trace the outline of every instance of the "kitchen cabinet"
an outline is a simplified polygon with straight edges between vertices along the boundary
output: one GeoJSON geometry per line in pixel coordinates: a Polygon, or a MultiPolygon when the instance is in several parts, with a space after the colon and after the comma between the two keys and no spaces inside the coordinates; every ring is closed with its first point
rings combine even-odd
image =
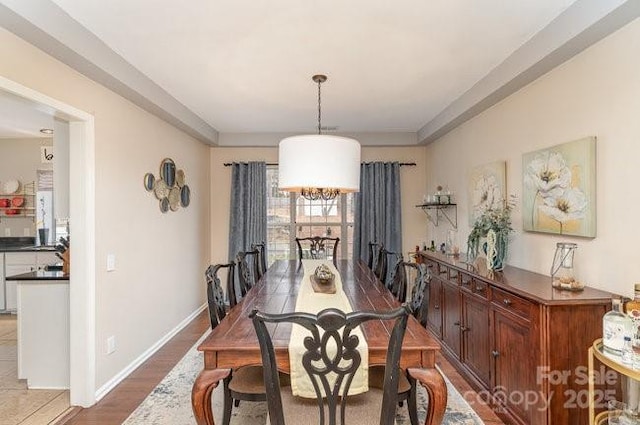
{"type": "Polygon", "coordinates": [[[508,266],[501,272],[479,270],[467,262],[464,256],[455,257],[431,252],[421,252],[422,260],[432,272],[428,318],[428,329],[442,342],[442,353],[470,384],[484,394],[490,394],[497,414],[507,423],[544,425],[559,424],[582,425],[589,422],[588,407],[581,405],[567,407],[572,401],[572,395],[587,394],[586,370],[587,364],[586,348],[597,338],[601,337],[601,318],[611,307],[611,299],[614,294],[588,287],[580,292],[561,291],[552,287],[550,277],[508,266]]]}
{"type": "Polygon", "coordinates": [[[17,283],[13,280],[5,279],[7,277],[38,270],[43,270],[47,265],[57,263],[57,258],[54,252],[48,251],[27,251],[23,252],[6,252],[4,255],[4,270],[3,277],[5,280],[5,292],[6,296],[5,303],[5,311],[17,312],[17,283]]]}

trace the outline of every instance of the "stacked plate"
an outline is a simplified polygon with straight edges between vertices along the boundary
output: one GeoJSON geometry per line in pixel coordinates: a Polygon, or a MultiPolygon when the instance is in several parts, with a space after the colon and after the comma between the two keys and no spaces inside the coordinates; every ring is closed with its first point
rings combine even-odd
{"type": "Polygon", "coordinates": [[[20,187],[20,182],[17,180],[13,179],[5,182],[3,186],[3,193],[6,194],[12,194],[17,193],[20,187]]]}

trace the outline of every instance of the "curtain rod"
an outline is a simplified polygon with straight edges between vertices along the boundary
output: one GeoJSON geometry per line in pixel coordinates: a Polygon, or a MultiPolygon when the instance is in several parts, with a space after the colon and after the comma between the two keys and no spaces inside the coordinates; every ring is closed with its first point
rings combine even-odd
{"type": "MultiPolygon", "coordinates": [[[[401,166],[416,166],[416,163],[414,162],[403,162],[398,164],[401,166]]],[[[277,163],[266,163],[267,166],[276,166],[279,164],[277,163]]],[[[226,167],[233,165],[233,163],[224,163],[223,165],[226,167]]],[[[369,164],[373,162],[371,162],[363,162],[363,164],[369,164]]]]}

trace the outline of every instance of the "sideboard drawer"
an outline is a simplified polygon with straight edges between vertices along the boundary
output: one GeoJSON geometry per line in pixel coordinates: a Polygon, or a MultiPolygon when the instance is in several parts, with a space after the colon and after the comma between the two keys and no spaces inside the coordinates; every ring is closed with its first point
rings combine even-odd
{"type": "Polygon", "coordinates": [[[528,320],[531,318],[531,312],[534,305],[533,303],[523,298],[497,288],[493,287],[491,293],[491,299],[494,305],[495,304],[528,320]]]}
{"type": "Polygon", "coordinates": [[[460,283],[462,288],[483,298],[488,300],[488,284],[476,279],[472,276],[465,273],[460,273],[460,283]]]}

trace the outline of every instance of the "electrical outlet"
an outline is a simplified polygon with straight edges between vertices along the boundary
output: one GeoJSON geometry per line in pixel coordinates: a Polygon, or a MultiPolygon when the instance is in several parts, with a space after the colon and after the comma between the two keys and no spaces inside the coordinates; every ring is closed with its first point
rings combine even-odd
{"type": "Polygon", "coordinates": [[[111,337],[107,338],[107,354],[111,354],[116,351],[116,345],[115,336],[109,336],[111,337]]]}
{"type": "Polygon", "coordinates": [[[113,271],[114,271],[116,266],[115,267],[116,259],[115,254],[108,254],[107,257],[107,262],[106,267],[108,272],[113,271]]]}
{"type": "Polygon", "coordinates": [[[5,237],[10,237],[11,235],[11,229],[7,227],[4,232],[5,237]]]}

